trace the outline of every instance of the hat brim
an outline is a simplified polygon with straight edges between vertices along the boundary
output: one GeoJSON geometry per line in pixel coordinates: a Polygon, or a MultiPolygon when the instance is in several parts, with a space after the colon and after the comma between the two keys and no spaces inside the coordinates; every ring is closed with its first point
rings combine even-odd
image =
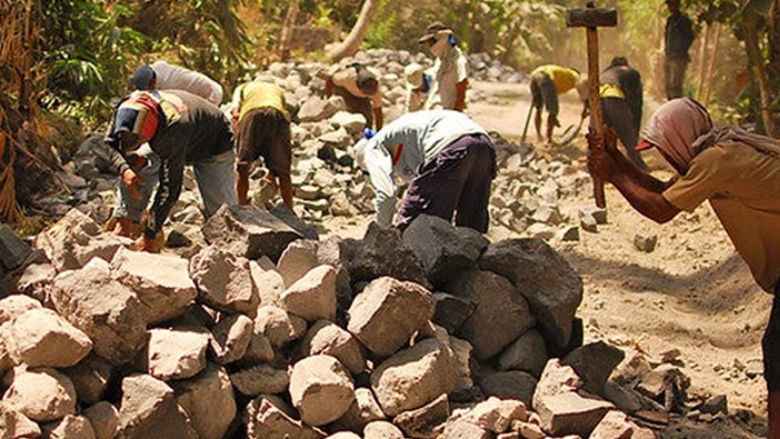
{"type": "Polygon", "coordinates": [[[642,151],[650,149],[654,147],[655,146],[646,140],[642,140],[639,144],[636,145],[635,150],[638,151],[642,151]]]}
{"type": "Polygon", "coordinates": [[[418,40],[418,44],[423,44],[435,39],[435,34],[431,33],[432,34],[427,34],[419,39],[418,40]]]}

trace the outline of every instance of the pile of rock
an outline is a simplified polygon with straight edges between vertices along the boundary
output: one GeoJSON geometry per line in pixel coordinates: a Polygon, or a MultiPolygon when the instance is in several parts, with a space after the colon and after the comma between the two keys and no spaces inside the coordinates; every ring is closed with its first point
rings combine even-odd
{"type": "Polygon", "coordinates": [[[456,228],[436,217],[419,216],[404,233],[371,225],[362,239],[305,239],[299,231],[263,209],[251,206],[223,206],[201,229],[208,244],[189,258],[130,251],[128,241],[101,233],[96,223],[76,209],[36,238],[33,252],[12,234],[0,233],[0,265],[12,268],[5,279],[12,293],[0,301],[0,373],[4,373],[0,411],[5,437],[18,438],[240,438],[544,438],[549,437],[642,438],[654,435],[619,412],[620,384],[604,386],[612,370],[623,358],[622,352],[601,342],[582,345],[582,324],[574,315],[582,298],[582,281],[565,260],[540,239],[520,239],[491,243],[472,229],[456,228]]]}

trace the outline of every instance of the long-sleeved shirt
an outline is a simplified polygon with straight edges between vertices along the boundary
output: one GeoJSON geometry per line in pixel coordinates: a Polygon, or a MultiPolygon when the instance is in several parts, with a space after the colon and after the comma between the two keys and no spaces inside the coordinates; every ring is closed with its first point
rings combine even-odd
{"type": "Polygon", "coordinates": [[[408,182],[415,178],[421,165],[434,157],[447,146],[465,135],[474,134],[488,135],[485,130],[463,113],[449,110],[415,111],[402,116],[386,126],[370,139],[365,147],[365,162],[371,181],[376,193],[375,205],[377,213],[376,221],[385,227],[391,224],[397,198],[396,180],[408,182]]]}
{"type": "Polygon", "coordinates": [[[693,32],[691,19],[679,12],[670,16],[667,20],[665,32],[665,52],[667,58],[689,60],[689,56],[688,51],[695,37],[693,32]]]}
{"type": "MultiPolygon", "coordinates": [[[[224,153],[233,147],[234,136],[228,118],[215,106],[198,96],[181,90],[159,91],[160,105],[166,117],[165,123],[161,123],[153,137],[149,141],[150,148],[161,158],[159,185],[151,211],[151,217],[147,225],[147,229],[157,232],[161,229],[172,207],[180,196],[185,165],[224,153]]],[[[113,161],[118,172],[123,172],[128,166],[121,154],[115,150],[113,161]]],[[[112,133],[107,137],[111,141],[112,133]]]]}

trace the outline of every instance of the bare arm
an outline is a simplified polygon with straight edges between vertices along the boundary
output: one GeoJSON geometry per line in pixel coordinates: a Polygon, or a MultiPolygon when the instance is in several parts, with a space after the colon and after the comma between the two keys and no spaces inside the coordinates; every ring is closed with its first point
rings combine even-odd
{"type": "Polygon", "coordinates": [[[276,178],[278,178],[279,190],[284,203],[288,208],[293,209],[293,190],[292,185],[291,178],[290,174],[281,174],[276,178]]]}
{"type": "Polygon", "coordinates": [[[457,94],[454,110],[462,112],[465,108],[466,91],[468,87],[468,80],[464,80],[456,84],[456,88],[457,94]]]}
{"type": "Polygon", "coordinates": [[[380,130],[382,128],[383,124],[383,111],[381,107],[376,107],[372,108],[374,119],[374,127],[376,131],[380,130]]]}
{"type": "Polygon", "coordinates": [[[249,176],[251,165],[250,163],[245,163],[239,162],[236,169],[236,189],[238,201],[239,205],[244,205],[248,204],[248,198],[249,176]]]}

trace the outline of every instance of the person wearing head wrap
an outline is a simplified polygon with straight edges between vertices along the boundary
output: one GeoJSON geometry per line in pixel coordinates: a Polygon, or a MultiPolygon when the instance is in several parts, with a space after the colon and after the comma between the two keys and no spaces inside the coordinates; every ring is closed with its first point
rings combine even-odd
{"type": "Polygon", "coordinates": [[[417,63],[411,63],[404,68],[404,75],[406,80],[407,96],[406,104],[407,112],[411,112],[421,110],[429,94],[432,84],[432,74],[424,69],[424,67],[417,63]]]}
{"type": "Polygon", "coordinates": [[[580,75],[577,70],[553,64],[547,64],[538,67],[531,72],[530,90],[532,98],[532,106],[535,110],[535,126],[537,137],[541,140],[542,106],[546,109],[548,113],[546,139],[548,143],[552,142],[552,137],[555,127],[560,126],[557,116],[559,112],[559,103],[558,96],[576,88],[580,75]]]}
{"type": "Polygon", "coordinates": [[[380,226],[390,226],[393,222],[398,191],[397,181],[410,183],[394,223],[395,227],[404,230],[420,214],[434,215],[451,222],[454,213],[456,225],[472,228],[481,232],[486,232],[489,224],[488,207],[491,183],[496,174],[495,150],[485,130],[463,113],[447,110],[422,110],[401,116],[368,139],[361,140],[353,149],[358,166],[367,171],[375,191],[376,221],[380,226]]]}
{"type": "Polygon", "coordinates": [[[185,165],[192,164],[207,217],[211,215],[223,204],[236,204],[233,143],[234,137],[228,119],[217,107],[196,95],[180,90],[170,90],[154,93],[136,91],[119,103],[105,142],[121,157],[114,161],[129,194],[138,196],[136,185],[142,182],[129,163],[144,143],[148,143],[150,148],[160,158],[159,183],[150,216],[142,221],[143,234],[137,242],[137,249],[156,252],[161,245],[162,227],[173,205],[178,199],[181,192],[184,169],[185,165]]]}
{"type": "Polygon", "coordinates": [[[428,26],[424,35],[417,41],[421,44],[427,44],[435,59],[432,69],[432,86],[423,109],[446,109],[458,111],[463,111],[466,105],[465,101],[468,84],[468,61],[461,51],[457,46],[457,40],[452,31],[440,22],[435,22],[428,26]]]}
{"type": "Polygon", "coordinates": [[[378,72],[358,62],[354,62],[345,66],[341,65],[334,66],[327,79],[325,93],[328,97],[334,94],[345,99],[348,111],[361,114],[366,118],[367,127],[381,130],[383,123],[382,98],[378,72]]]}
{"type": "Polygon", "coordinates": [[[746,263],[759,286],[775,297],[763,341],[764,371],[769,393],[770,438],[780,437],[780,307],[778,296],[780,289],[780,141],[748,132],[736,126],[715,127],[705,107],[692,99],[682,98],[670,101],[658,109],[643,131],[639,149],[655,148],[680,176],[668,182],[660,181],[634,166],[615,147],[615,135],[608,130],[605,141],[590,134],[589,168],[593,175],[613,184],[635,209],[647,217],[660,223],[668,222],[681,211],[693,212],[703,201],[708,201],[740,255],[746,263]]]}

